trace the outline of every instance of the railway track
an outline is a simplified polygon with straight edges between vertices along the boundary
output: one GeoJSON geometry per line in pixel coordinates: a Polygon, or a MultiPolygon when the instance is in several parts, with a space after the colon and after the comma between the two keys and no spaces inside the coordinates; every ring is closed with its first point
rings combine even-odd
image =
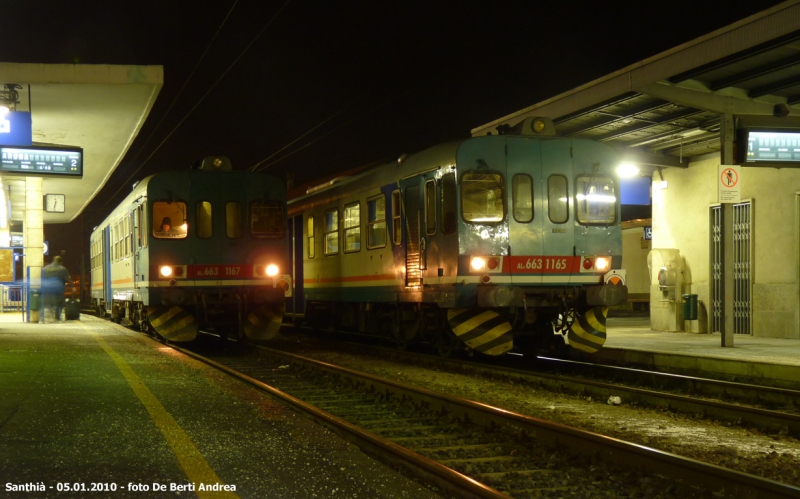
{"type": "Polygon", "coordinates": [[[596,400],[604,400],[617,395],[627,404],[650,406],[754,428],[770,433],[779,433],[800,437],[800,391],[781,388],[667,373],[542,357],[538,357],[535,362],[510,354],[501,359],[487,358],[464,360],[373,346],[357,345],[361,352],[367,351],[398,361],[431,368],[445,369],[454,372],[525,383],[552,391],[590,397],[596,400]]]}
{"type": "Polygon", "coordinates": [[[380,378],[367,374],[279,351],[230,346],[229,353],[207,353],[208,357],[182,349],[186,353],[224,371],[273,395],[358,445],[367,453],[413,474],[425,483],[432,483],[447,495],[459,497],[564,497],[699,497],[784,498],[800,496],[798,488],[543,420],[380,378]]]}

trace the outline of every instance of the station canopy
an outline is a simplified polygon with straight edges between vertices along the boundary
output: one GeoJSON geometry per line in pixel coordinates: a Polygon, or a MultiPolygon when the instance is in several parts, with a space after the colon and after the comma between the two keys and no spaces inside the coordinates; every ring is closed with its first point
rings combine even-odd
{"type": "MultiPolygon", "coordinates": [[[[163,84],[163,66],[5,63],[0,62],[0,87],[9,84],[20,85],[17,111],[30,111],[32,120],[32,138],[34,146],[70,146],[83,148],[83,179],[44,177],[43,193],[66,195],[66,211],[62,213],[44,213],[44,223],[62,223],[74,220],[103,187],[128,150],[148,115],[163,84]]],[[[3,175],[3,183],[11,203],[11,221],[24,220],[25,198],[25,178],[17,175],[3,175]]]]}
{"type": "Polygon", "coordinates": [[[590,139],[608,143],[619,150],[621,159],[654,166],[687,166],[690,158],[711,154],[720,155],[721,115],[729,114],[746,122],[748,126],[800,128],[800,0],[786,2],[579,87],[472,130],[473,137],[497,132],[498,127],[513,126],[528,117],[547,117],[552,119],[560,136],[590,139]]]}

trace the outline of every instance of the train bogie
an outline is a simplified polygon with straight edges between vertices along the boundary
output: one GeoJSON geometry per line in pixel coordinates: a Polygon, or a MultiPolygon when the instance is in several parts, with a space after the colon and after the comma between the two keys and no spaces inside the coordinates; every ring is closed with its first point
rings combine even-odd
{"type": "Polygon", "coordinates": [[[290,236],[294,245],[295,297],[290,303],[291,314],[319,323],[338,324],[395,338],[400,343],[419,337],[448,351],[455,343],[494,356],[516,348],[533,348],[553,341],[554,333],[566,335],[571,346],[586,351],[597,351],[605,341],[605,316],[609,307],[626,301],[625,285],[605,285],[603,275],[621,265],[621,240],[616,159],[612,150],[601,143],[550,136],[547,120],[543,120],[542,133],[523,136],[500,135],[475,138],[439,146],[314,190],[289,202],[290,236]]]}

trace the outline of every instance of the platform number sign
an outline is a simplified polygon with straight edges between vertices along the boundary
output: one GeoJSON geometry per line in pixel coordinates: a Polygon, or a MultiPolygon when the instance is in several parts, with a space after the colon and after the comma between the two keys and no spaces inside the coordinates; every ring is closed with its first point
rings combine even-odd
{"type": "Polygon", "coordinates": [[[741,167],[734,165],[720,165],[718,171],[718,190],[720,203],[739,203],[741,199],[741,167]]]}

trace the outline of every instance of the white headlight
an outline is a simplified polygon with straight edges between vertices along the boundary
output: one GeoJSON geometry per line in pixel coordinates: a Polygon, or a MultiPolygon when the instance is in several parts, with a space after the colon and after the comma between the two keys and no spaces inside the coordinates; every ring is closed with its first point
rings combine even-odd
{"type": "Polygon", "coordinates": [[[169,266],[161,266],[159,270],[160,274],[164,277],[168,277],[172,275],[172,268],[169,266]]]}
{"type": "Polygon", "coordinates": [[[608,258],[604,258],[600,257],[602,258],[597,258],[595,262],[595,268],[599,271],[604,271],[608,269],[610,265],[610,261],[608,258]]]}
{"type": "Polygon", "coordinates": [[[269,266],[268,264],[266,271],[268,276],[275,276],[279,273],[279,269],[277,265],[271,264],[269,266]]]}
{"type": "Polygon", "coordinates": [[[479,271],[485,268],[486,264],[486,260],[484,258],[480,257],[473,257],[471,261],[471,266],[473,270],[478,271],[479,271]]]}

